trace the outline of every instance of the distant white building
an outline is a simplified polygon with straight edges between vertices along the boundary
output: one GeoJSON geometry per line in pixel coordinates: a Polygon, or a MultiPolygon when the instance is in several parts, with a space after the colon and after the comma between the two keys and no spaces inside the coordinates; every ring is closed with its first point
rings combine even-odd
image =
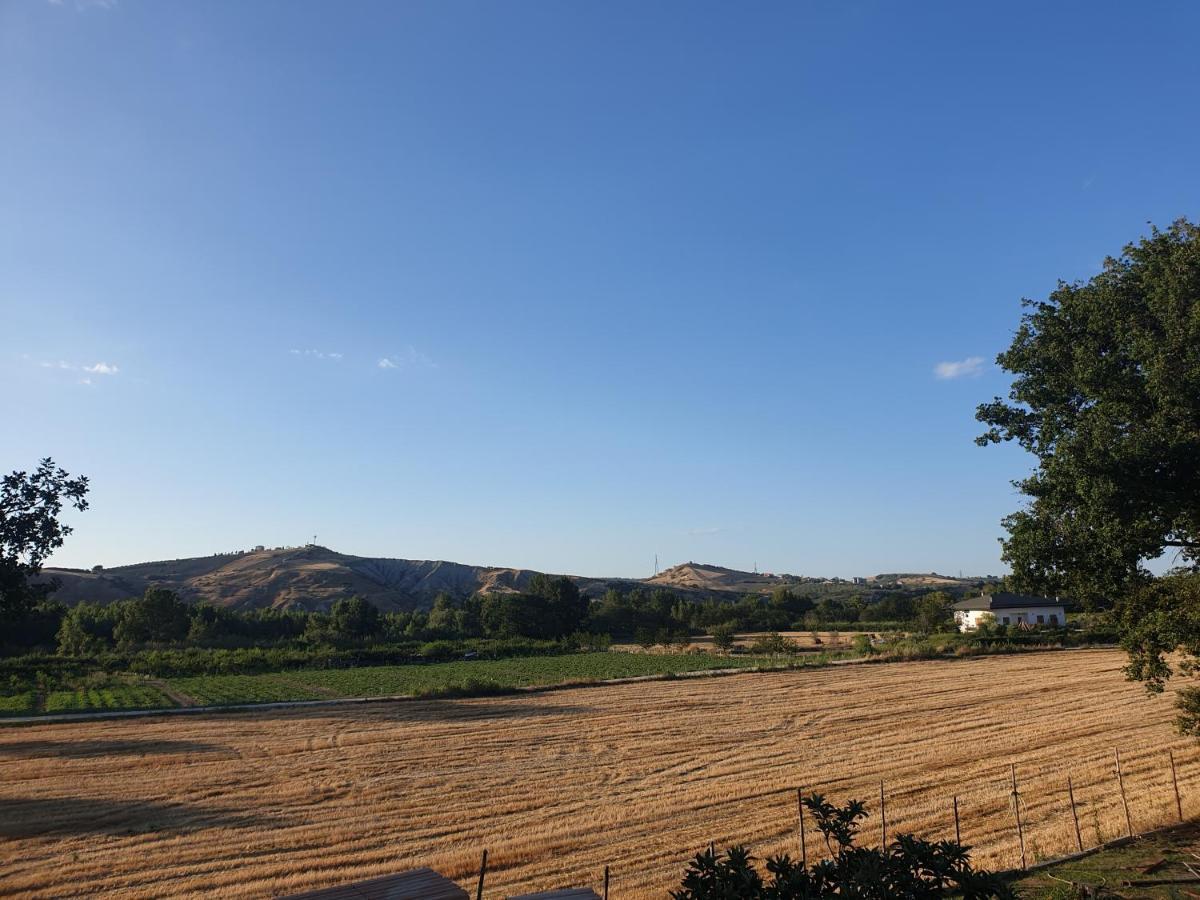
{"type": "Polygon", "coordinates": [[[974,631],[987,620],[1001,625],[1034,627],[1039,626],[1060,627],[1066,624],[1065,604],[1056,599],[1002,592],[965,599],[953,605],[955,620],[961,632],[974,631]]]}

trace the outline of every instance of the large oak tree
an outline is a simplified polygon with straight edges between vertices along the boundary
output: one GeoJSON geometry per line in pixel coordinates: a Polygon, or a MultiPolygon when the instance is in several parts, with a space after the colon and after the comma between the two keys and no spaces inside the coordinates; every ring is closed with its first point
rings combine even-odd
{"type": "Polygon", "coordinates": [[[1126,247],[1087,283],[1060,283],[1045,301],[1028,301],[1011,346],[998,356],[998,364],[1015,377],[1008,397],[980,405],[976,417],[988,426],[979,444],[1014,440],[1036,457],[1036,470],[1016,484],[1028,502],[1005,519],[1004,556],[1018,590],[1063,594],[1087,605],[1118,606],[1131,662],[1129,673],[1158,689],[1170,672],[1163,654],[1178,649],[1200,654],[1200,435],[1200,226],[1181,220],[1126,247]],[[1153,580],[1147,563],[1164,559],[1175,569],[1171,578],[1153,580]]]}

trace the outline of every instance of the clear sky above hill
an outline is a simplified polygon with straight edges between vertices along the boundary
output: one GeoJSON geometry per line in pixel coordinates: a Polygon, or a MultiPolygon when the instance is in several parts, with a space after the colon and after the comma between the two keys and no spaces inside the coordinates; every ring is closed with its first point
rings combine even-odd
{"type": "Polygon", "coordinates": [[[0,5],[0,469],[30,468],[43,455],[93,479],[92,505],[55,564],[106,565],[312,540],[346,552],[633,576],[685,560],[808,574],[865,574],[888,570],[999,573],[999,519],[1018,502],[1010,483],[1031,465],[1015,448],[975,448],[974,406],[1007,388],[992,360],[1016,327],[1021,296],[1044,297],[1058,279],[1082,279],[1152,222],[1199,216],[1200,7],[1194,4],[730,3],[191,3],[4,0],[0,5]]]}

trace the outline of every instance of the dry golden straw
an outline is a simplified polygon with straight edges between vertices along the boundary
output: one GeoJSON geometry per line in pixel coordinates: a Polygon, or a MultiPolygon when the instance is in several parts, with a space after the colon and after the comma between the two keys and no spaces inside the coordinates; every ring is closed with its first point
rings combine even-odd
{"type": "MultiPolygon", "coordinates": [[[[1121,835],[1126,824],[1113,773],[1113,750],[1118,746],[1134,829],[1139,831],[1177,819],[1167,748],[1173,748],[1184,815],[1199,813],[1200,752],[1172,732],[1170,696],[1154,698],[1121,677],[1121,652],[1079,651],[867,666],[619,685],[504,698],[394,703],[0,728],[0,894],[45,897],[91,892],[133,897],[266,896],[367,878],[428,864],[472,891],[482,848],[489,849],[486,897],[573,884],[599,886],[609,864],[616,898],[661,897],[678,881],[687,858],[710,843],[747,842],[759,857],[783,850],[799,855],[795,789],[801,785],[839,800],[860,796],[875,810],[880,779],[887,783],[888,834],[912,831],[929,838],[953,837],[956,794],[964,842],[975,846],[978,863],[1010,867],[1020,860],[1011,804],[1010,764],[1018,766],[1025,842],[1031,860],[1074,850],[1075,833],[1065,784],[1071,775],[1084,845],[1121,835]]],[[[878,839],[878,818],[863,827],[869,841],[878,839]]],[[[825,848],[809,839],[809,859],[825,848]]]]}

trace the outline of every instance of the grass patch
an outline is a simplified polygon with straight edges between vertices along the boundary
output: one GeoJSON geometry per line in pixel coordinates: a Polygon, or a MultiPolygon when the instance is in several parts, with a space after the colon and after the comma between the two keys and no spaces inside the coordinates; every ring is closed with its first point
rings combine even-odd
{"type": "Polygon", "coordinates": [[[1191,876],[1188,866],[1197,867],[1195,854],[1200,845],[1200,824],[1188,823],[1177,828],[1140,838],[1125,846],[1099,851],[1079,859],[1043,869],[1016,881],[1013,885],[1018,897],[1028,900],[1062,900],[1083,896],[1080,890],[1083,886],[1094,888],[1101,886],[1119,896],[1146,898],[1177,898],[1192,895],[1181,893],[1182,888],[1196,893],[1200,888],[1197,884],[1173,885],[1142,885],[1126,888],[1123,882],[1191,876]]]}

